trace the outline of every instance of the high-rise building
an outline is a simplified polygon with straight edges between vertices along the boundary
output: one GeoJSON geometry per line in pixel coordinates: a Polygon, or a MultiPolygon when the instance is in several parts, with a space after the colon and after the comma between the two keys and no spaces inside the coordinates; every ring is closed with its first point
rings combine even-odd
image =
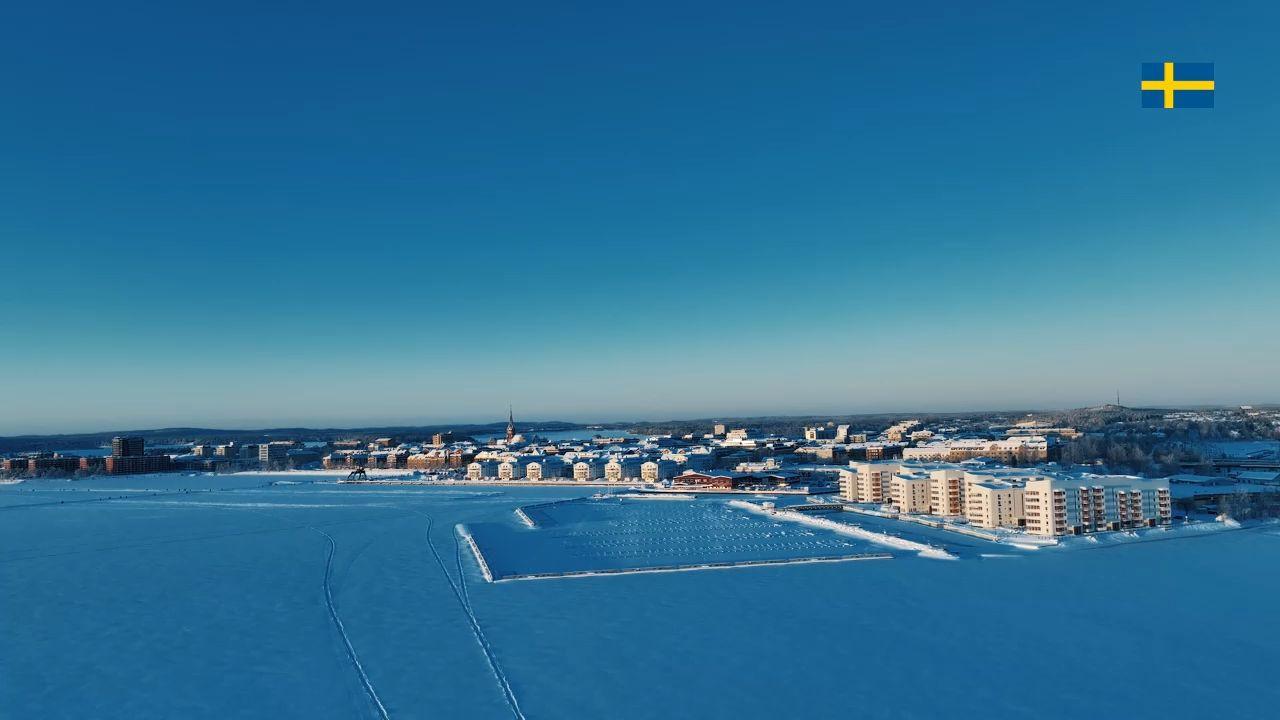
{"type": "Polygon", "coordinates": [[[123,437],[113,437],[112,444],[112,457],[136,457],[145,455],[145,442],[144,438],[135,436],[123,437]]]}
{"type": "Polygon", "coordinates": [[[274,441],[258,445],[259,461],[264,464],[282,462],[287,459],[289,449],[293,446],[293,442],[283,441],[274,441]]]}

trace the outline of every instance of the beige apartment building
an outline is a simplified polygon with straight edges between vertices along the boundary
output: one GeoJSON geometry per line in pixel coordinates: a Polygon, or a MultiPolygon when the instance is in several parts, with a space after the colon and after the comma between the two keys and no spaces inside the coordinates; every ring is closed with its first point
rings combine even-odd
{"type": "Polygon", "coordinates": [[[498,467],[497,476],[499,480],[509,481],[523,479],[527,462],[519,459],[515,459],[499,463],[498,467]]]}
{"type": "Polygon", "coordinates": [[[605,470],[605,464],[599,460],[591,459],[592,460],[579,461],[573,465],[573,479],[580,482],[586,482],[603,478],[605,470]]]}
{"type": "Polygon", "coordinates": [[[664,459],[660,459],[655,461],[649,461],[642,463],[640,473],[641,481],[647,483],[656,483],[675,477],[678,466],[674,461],[664,459]]]}
{"type": "Polygon", "coordinates": [[[965,472],[961,466],[932,468],[928,472],[930,480],[929,491],[929,498],[930,514],[941,516],[960,516],[964,514],[964,484],[963,480],[965,472]]]}
{"type": "Polygon", "coordinates": [[[848,469],[842,469],[839,474],[840,478],[841,497],[849,502],[874,503],[887,502],[891,496],[891,483],[893,476],[901,470],[903,463],[880,461],[852,461],[848,469]]]}
{"type": "Polygon", "coordinates": [[[978,482],[967,482],[965,488],[965,516],[970,524],[984,528],[1018,528],[1025,523],[1024,489],[1021,485],[1003,480],[986,480],[978,482]]]}
{"type": "Polygon", "coordinates": [[[637,457],[628,456],[611,460],[604,465],[604,477],[607,482],[624,482],[637,480],[640,476],[642,461],[637,457]]]}
{"type": "Polygon", "coordinates": [[[931,513],[930,496],[930,489],[932,480],[929,474],[920,472],[904,472],[895,473],[890,479],[890,502],[893,507],[900,512],[911,513],[931,513]]]}
{"type": "Polygon", "coordinates": [[[473,481],[479,481],[497,476],[499,471],[499,462],[492,460],[486,460],[482,461],[475,461],[467,465],[467,479],[473,481]]]}
{"type": "Polygon", "coordinates": [[[1171,497],[1167,479],[1145,479],[1128,476],[1085,475],[1080,477],[1047,477],[1027,482],[1025,492],[1026,529],[1028,533],[1051,536],[1146,527],[1167,524],[1172,520],[1171,497]]]}
{"type": "Polygon", "coordinates": [[[1030,534],[1053,536],[1119,530],[1168,524],[1172,518],[1171,495],[1167,479],[1146,479],[1128,476],[1069,475],[1033,468],[1010,468],[975,462],[959,463],[883,462],[854,462],[839,472],[841,499],[847,502],[889,504],[899,512],[957,517],[962,515],[970,525],[983,528],[1025,529],[1030,534]]]}

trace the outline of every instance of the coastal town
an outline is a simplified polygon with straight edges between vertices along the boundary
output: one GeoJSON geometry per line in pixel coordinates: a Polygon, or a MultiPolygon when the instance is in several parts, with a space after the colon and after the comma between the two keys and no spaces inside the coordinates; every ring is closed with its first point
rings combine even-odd
{"type": "MultiPolygon", "coordinates": [[[[11,481],[35,477],[149,474],[320,471],[330,473],[340,482],[380,484],[451,484],[616,487],[654,494],[748,495],[764,493],[799,496],[852,509],[926,521],[942,528],[1053,537],[1166,526],[1191,514],[1264,514],[1280,502],[1280,452],[1273,443],[1242,457],[1192,455],[1175,473],[1115,473],[1102,458],[1085,464],[1063,462],[1064,449],[1094,433],[1033,416],[986,422],[981,435],[973,431],[976,421],[899,419],[881,428],[863,428],[833,421],[804,425],[794,436],[716,422],[701,432],[644,435],[606,430],[560,433],[574,437],[551,440],[532,429],[521,429],[510,411],[503,431],[481,439],[440,430],[421,442],[397,437],[347,438],[324,442],[290,439],[148,447],[143,436],[115,436],[101,455],[66,452],[14,453],[0,461],[0,472],[11,481]]],[[[1280,413],[1246,407],[1203,413],[1180,411],[1164,415],[1168,422],[1228,423],[1243,418],[1280,427],[1280,413]]]]}

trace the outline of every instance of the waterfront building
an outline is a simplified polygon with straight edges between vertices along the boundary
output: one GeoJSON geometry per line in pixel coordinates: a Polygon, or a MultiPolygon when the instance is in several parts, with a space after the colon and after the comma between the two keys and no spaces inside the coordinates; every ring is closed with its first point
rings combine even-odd
{"type": "Polygon", "coordinates": [[[634,481],[639,479],[641,466],[643,461],[640,457],[632,456],[624,456],[619,458],[615,458],[607,462],[605,466],[605,481],[610,482],[619,482],[634,481]]]}
{"type": "Polygon", "coordinates": [[[40,474],[49,472],[66,473],[74,472],[80,469],[81,458],[54,454],[50,455],[40,455],[32,457],[27,460],[26,471],[31,474],[40,474]]]}
{"type": "Polygon", "coordinates": [[[902,463],[893,461],[851,461],[849,469],[842,469],[839,474],[840,478],[841,497],[849,502],[870,503],[884,503],[891,497],[891,483],[893,475],[901,471],[902,463]]]}
{"type": "Polygon", "coordinates": [[[931,512],[930,497],[930,491],[932,480],[929,474],[922,472],[913,472],[905,470],[892,475],[890,481],[890,493],[889,502],[898,512],[915,513],[927,513],[931,512]]]}
{"type": "Polygon", "coordinates": [[[964,471],[963,466],[957,465],[951,467],[941,466],[933,467],[927,470],[930,478],[929,495],[930,514],[941,516],[959,516],[964,514],[964,485],[963,481],[964,471]]]}
{"type": "Polygon", "coordinates": [[[467,476],[468,480],[479,481],[498,477],[500,463],[495,460],[481,460],[471,462],[467,467],[467,476]]]}
{"type": "Polygon", "coordinates": [[[1172,520],[1171,498],[1168,479],[1145,479],[1128,476],[1109,476],[1086,474],[1081,476],[1049,477],[1027,481],[1025,488],[1026,532],[1039,535],[1053,536],[1135,528],[1167,524],[1172,520]]]}
{"type": "Polygon", "coordinates": [[[121,474],[138,474],[168,472],[173,469],[173,463],[169,455],[155,455],[147,456],[127,455],[117,456],[113,455],[104,459],[103,470],[108,474],[116,475],[121,474]]]}
{"type": "Polygon", "coordinates": [[[1017,528],[1025,524],[1024,497],[1024,486],[1008,481],[995,479],[967,483],[965,487],[965,516],[970,524],[984,528],[1017,528]]]}
{"type": "Polygon", "coordinates": [[[605,462],[597,458],[588,458],[579,461],[573,464],[573,479],[580,482],[586,482],[598,480],[604,477],[605,471],[605,462]]]}
{"type": "Polygon", "coordinates": [[[25,457],[20,458],[7,458],[0,462],[0,470],[10,474],[18,474],[26,472],[29,464],[29,459],[25,457]]]}
{"type": "Polygon", "coordinates": [[[136,436],[123,437],[119,436],[112,439],[112,458],[144,456],[145,452],[145,442],[144,438],[136,436]]]}
{"type": "Polygon", "coordinates": [[[658,483],[672,478],[677,474],[678,465],[673,461],[665,459],[658,459],[660,460],[644,462],[641,466],[641,480],[646,483],[658,483]]]}
{"type": "Polygon", "coordinates": [[[288,451],[294,444],[290,441],[273,441],[268,443],[264,443],[258,446],[258,460],[265,465],[285,461],[287,458],[288,451]]]}
{"type": "Polygon", "coordinates": [[[533,459],[528,460],[525,466],[525,479],[534,481],[563,478],[565,466],[564,460],[556,456],[537,456],[533,459]]]}

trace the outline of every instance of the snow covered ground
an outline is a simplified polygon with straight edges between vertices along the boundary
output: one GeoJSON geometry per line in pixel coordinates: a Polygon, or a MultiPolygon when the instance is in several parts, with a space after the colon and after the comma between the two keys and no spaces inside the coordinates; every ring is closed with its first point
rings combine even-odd
{"type": "Polygon", "coordinates": [[[620,549],[633,552],[660,538],[705,537],[708,523],[745,528],[738,543],[800,542],[859,539],[713,507],[722,500],[660,503],[622,500],[553,506],[554,525],[531,531],[517,521],[515,507],[582,496],[575,488],[352,486],[294,473],[289,476],[151,476],[80,481],[35,481],[0,487],[0,718],[377,718],[442,717],[488,718],[1039,717],[1271,718],[1280,698],[1273,676],[1280,654],[1275,598],[1280,596],[1280,528],[1190,531],[1170,542],[1117,542],[1029,552],[929,529],[874,525],[877,519],[849,518],[863,527],[945,545],[960,561],[934,563],[905,552],[893,561],[771,566],[731,570],[486,584],[456,525],[507,527],[521,540],[557,532],[572,561],[597,561],[609,528],[632,535],[620,549]]]}

